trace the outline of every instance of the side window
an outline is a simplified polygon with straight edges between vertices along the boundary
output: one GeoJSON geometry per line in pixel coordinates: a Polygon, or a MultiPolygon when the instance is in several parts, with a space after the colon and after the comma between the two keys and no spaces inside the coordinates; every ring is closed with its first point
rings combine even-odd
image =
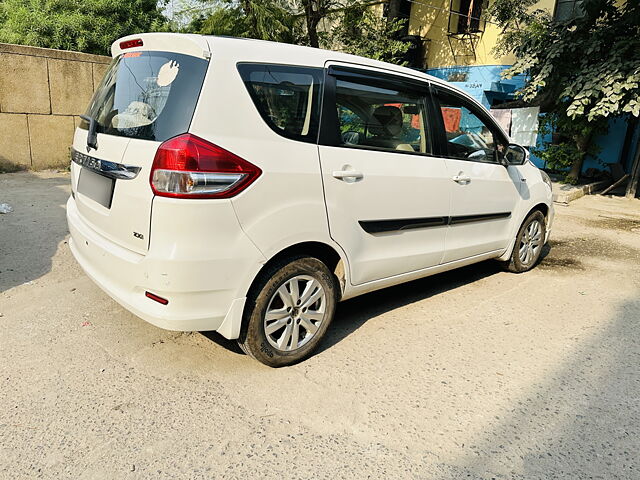
{"type": "Polygon", "coordinates": [[[494,126],[484,119],[487,117],[481,114],[478,107],[457,96],[440,91],[435,95],[442,115],[442,120],[446,137],[446,153],[447,157],[485,162],[498,162],[497,152],[505,153],[507,145],[504,141],[500,141],[494,126]]]}
{"type": "Polygon", "coordinates": [[[320,96],[323,78],[323,69],[316,68],[264,64],[238,64],[238,70],[258,111],[267,124],[278,134],[292,139],[316,143],[319,122],[320,96]]]}
{"type": "Polygon", "coordinates": [[[372,80],[376,85],[337,78],[336,83],[336,103],[340,140],[340,144],[344,146],[418,153],[426,153],[431,151],[428,130],[425,125],[425,106],[424,97],[408,88],[405,90],[393,84],[385,84],[383,80],[372,80]]]}

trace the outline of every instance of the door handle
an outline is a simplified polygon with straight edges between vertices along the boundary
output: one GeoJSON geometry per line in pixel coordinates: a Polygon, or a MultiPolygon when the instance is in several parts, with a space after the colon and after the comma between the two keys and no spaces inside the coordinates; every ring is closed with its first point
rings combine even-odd
{"type": "Polygon", "coordinates": [[[353,170],[343,170],[339,171],[334,171],[332,174],[333,177],[337,179],[345,180],[352,179],[357,180],[363,178],[363,174],[360,172],[353,170]]]}
{"type": "Polygon", "coordinates": [[[463,173],[464,172],[460,172],[459,174],[452,177],[453,181],[454,181],[461,184],[464,183],[469,183],[471,182],[471,178],[463,173]]]}

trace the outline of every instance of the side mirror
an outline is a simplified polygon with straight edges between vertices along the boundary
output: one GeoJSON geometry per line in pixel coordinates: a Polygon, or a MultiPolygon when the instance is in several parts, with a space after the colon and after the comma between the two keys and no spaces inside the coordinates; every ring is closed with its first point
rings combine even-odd
{"type": "Polygon", "coordinates": [[[503,158],[506,163],[506,166],[511,165],[523,165],[528,159],[529,154],[527,149],[519,145],[515,144],[509,144],[506,154],[503,158]]]}
{"type": "Polygon", "coordinates": [[[360,139],[361,135],[359,132],[353,131],[347,131],[341,134],[342,138],[343,144],[350,145],[359,145],[360,143],[360,139]]]}

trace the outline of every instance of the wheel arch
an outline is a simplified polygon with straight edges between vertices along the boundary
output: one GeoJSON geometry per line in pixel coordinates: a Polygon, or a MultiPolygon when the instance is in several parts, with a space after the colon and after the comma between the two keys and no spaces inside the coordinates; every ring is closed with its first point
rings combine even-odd
{"type": "MultiPolygon", "coordinates": [[[[338,290],[338,295],[342,298],[346,281],[346,258],[338,252],[335,247],[320,241],[305,241],[288,246],[282,249],[273,255],[265,262],[255,275],[246,291],[247,298],[253,293],[252,291],[262,280],[262,276],[275,264],[287,258],[291,258],[297,256],[308,256],[316,258],[324,263],[333,274],[337,282],[338,290]]],[[[247,322],[247,312],[248,304],[244,302],[239,329],[239,338],[243,338],[246,334],[247,322]]],[[[340,297],[335,300],[339,301],[340,297]]]]}
{"type": "Polygon", "coordinates": [[[538,210],[545,216],[545,219],[548,219],[549,210],[550,210],[549,206],[545,203],[541,202],[536,205],[530,209],[524,217],[523,222],[533,211],[538,210]]]}
{"type": "Polygon", "coordinates": [[[524,221],[535,211],[540,211],[544,216],[546,221],[548,222],[550,210],[550,206],[543,202],[539,202],[530,208],[522,217],[518,223],[513,233],[511,241],[508,247],[498,258],[499,261],[505,261],[509,259],[515,246],[516,237],[521,226],[524,221]]]}
{"type": "Polygon", "coordinates": [[[263,273],[269,269],[274,264],[281,261],[285,258],[304,255],[316,258],[324,263],[335,276],[338,282],[340,296],[344,291],[344,287],[346,280],[346,258],[333,246],[321,241],[305,241],[288,246],[282,249],[273,255],[264,263],[251,282],[246,292],[247,296],[252,290],[263,273]]]}

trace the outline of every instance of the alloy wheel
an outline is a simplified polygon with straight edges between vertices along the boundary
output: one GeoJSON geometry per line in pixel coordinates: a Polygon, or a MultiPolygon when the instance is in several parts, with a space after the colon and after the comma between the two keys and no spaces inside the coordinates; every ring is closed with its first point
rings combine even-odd
{"type": "Polygon", "coordinates": [[[526,267],[536,261],[542,247],[542,226],[539,220],[533,220],[526,228],[522,236],[519,248],[519,258],[521,263],[526,267]]]}
{"type": "Polygon", "coordinates": [[[326,295],[321,283],[309,275],[299,275],[285,281],[275,292],[269,302],[265,315],[263,324],[266,337],[271,345],[281,351],[292,351],[302,347],[311,340],[318,330],[325,317],[326,305],[326,295]]]}

